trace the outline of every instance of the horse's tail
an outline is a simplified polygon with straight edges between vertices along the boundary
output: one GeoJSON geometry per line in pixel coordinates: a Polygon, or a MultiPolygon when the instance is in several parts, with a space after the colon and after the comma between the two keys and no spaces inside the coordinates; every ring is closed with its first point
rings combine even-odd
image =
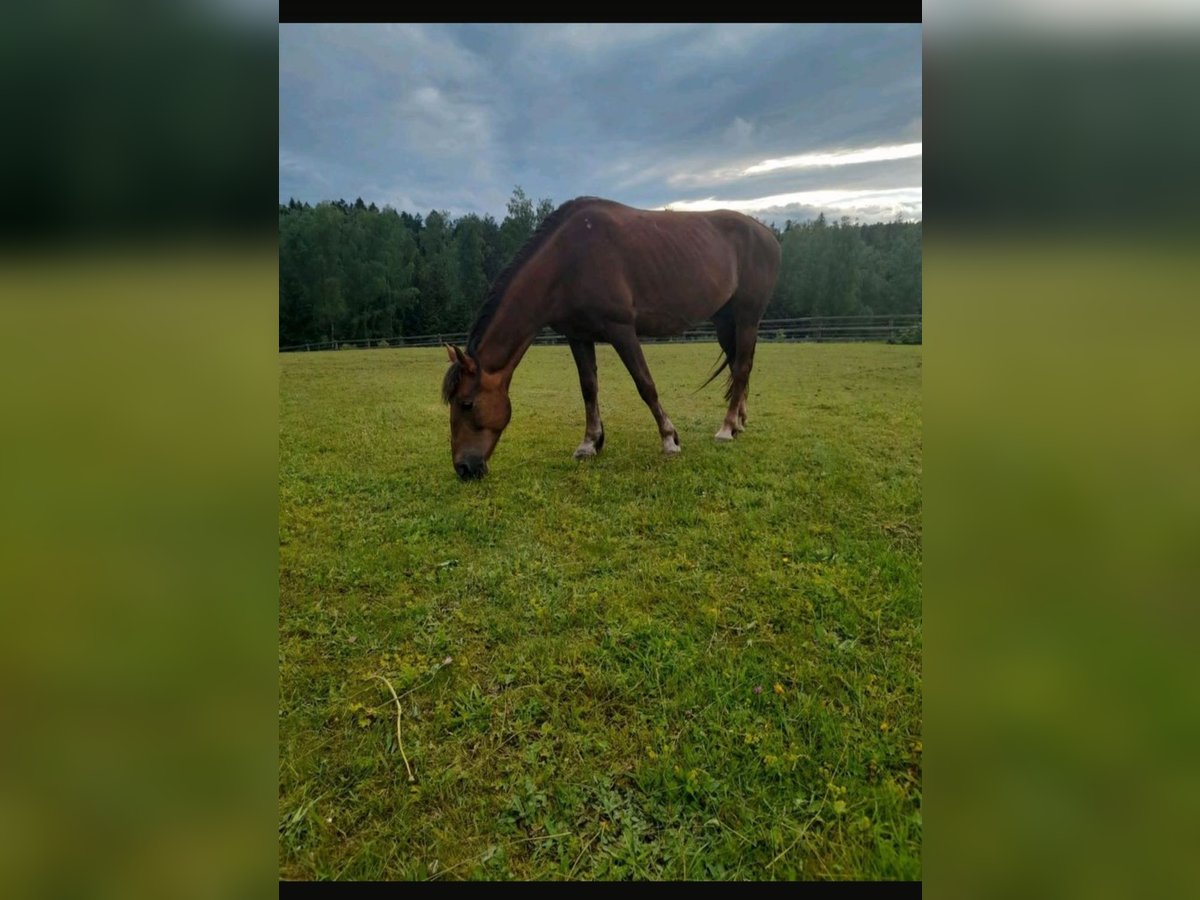
{"type": "MultiPolygon", "coordinates": [[[[722,348],[721,354],[721,358],[718,359],[716,367],[707,380],[693,393],[697,393],[709,385],[724,370],[730,366],[730,358],[722,348]]],[[[732,384],[732,371],[729,372],[729,382],[726,393],[728,399],[731,394],[732,384]]]]}

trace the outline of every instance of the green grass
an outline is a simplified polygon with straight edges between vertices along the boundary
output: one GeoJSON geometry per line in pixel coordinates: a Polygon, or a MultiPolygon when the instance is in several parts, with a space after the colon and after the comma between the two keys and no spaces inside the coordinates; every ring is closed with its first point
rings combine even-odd
{"type": "Polygon", "coordinates": [[[684,452],[664,459],[653,421],[611,348],[598,348],[606,447],[598,458],[578,464],[570,457],[584,430],[575,368],[567,347],[534,347],[515,373],[512,420],[481,483],[459,483],[450,464],[448,410],[438,400],[444,350],[379,350],[280,355],[280,871],[288,879],[918,879],[921,872],[921,347],[760,344],[751,388],[748,431],[730,446],[712,442],[724,412],[717,383],[694,395],[717,355],[716,345],[648,345],[646,356],[684,452]],[[397,743],[395,704],[375,674],[386,676],[403,696],[402,741],[417,782],[410,784],[397,743]]]}

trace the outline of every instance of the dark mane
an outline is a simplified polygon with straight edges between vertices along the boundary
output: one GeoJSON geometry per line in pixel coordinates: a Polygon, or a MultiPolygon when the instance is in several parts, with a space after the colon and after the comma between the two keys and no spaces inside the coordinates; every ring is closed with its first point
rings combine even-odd
{"type": "MultiPolygon", "coordinates": [[[[549,236],[574,212],[581,206],[602,199],[592,196],[582,196],[566,202],[547,216],[509,264],[503,269],[493,282],[470,330],[466,351],[470,356],[475,356],[480,341],[513,278],[520,269],[541,247],[549,236]]],[[[452,375],[447,372],[446,383],[443,388],[444,397],[453,396],[453,387],[446,394],[452,375]]],[[[456,364],[451,371],[458,369],[456,364]]]]}
{"type": "Polygon", "coordinates": [[[444,378],[442,389],[442,399],[444,403],[449,404],[457,390],[461,377],[462,366],[457,361],[451,364],[444,378]]]}

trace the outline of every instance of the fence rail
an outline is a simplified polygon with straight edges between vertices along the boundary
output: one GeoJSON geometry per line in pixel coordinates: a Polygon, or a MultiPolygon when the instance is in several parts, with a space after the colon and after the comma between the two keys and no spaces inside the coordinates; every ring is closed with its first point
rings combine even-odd
{"type": "MultiPolygon", "coordinates": [[[[856,316],[816,317],[762,320],[759,327],[759,340],[769,342],[853,342],[870,341],[919,343],[922,316],[918,313],[886,316],[856,316]]],[[[360,348],[433,347],[448,343],[465,345],[468,335],[464,332],[386,338],[370,338],[307,343],[280,347],[280,352],[296,352],[360,348]]],[[[715,327],[709,322],[704,322],[678,335],[665,338],[642,338],[643,343],[716,341],[715,327]]],[[[534,344],[545,345],[565,344],[568,339],[545,328],[535,339],[534,344]]]]}

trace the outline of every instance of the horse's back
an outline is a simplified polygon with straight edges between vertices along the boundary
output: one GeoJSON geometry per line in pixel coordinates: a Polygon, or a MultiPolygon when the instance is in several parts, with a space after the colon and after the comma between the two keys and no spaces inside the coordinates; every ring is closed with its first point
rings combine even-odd
{"type": "Polygon", "coordinates": [[[559,229],[554,249],[562,284],[573,303],[580,304],[579,314],[590,319],[595,304],[613,305],[605,312],[616,313],[618,305],[626,305],[624,316],[632,318],[639,335],[668,337],[712,316],[736,295],[744,292],[768,300],[778,269],[778,243],[771,231],[746,215],[726,210],[702,213],[644,210],[597,198],[578,203],[559,229]]]}

